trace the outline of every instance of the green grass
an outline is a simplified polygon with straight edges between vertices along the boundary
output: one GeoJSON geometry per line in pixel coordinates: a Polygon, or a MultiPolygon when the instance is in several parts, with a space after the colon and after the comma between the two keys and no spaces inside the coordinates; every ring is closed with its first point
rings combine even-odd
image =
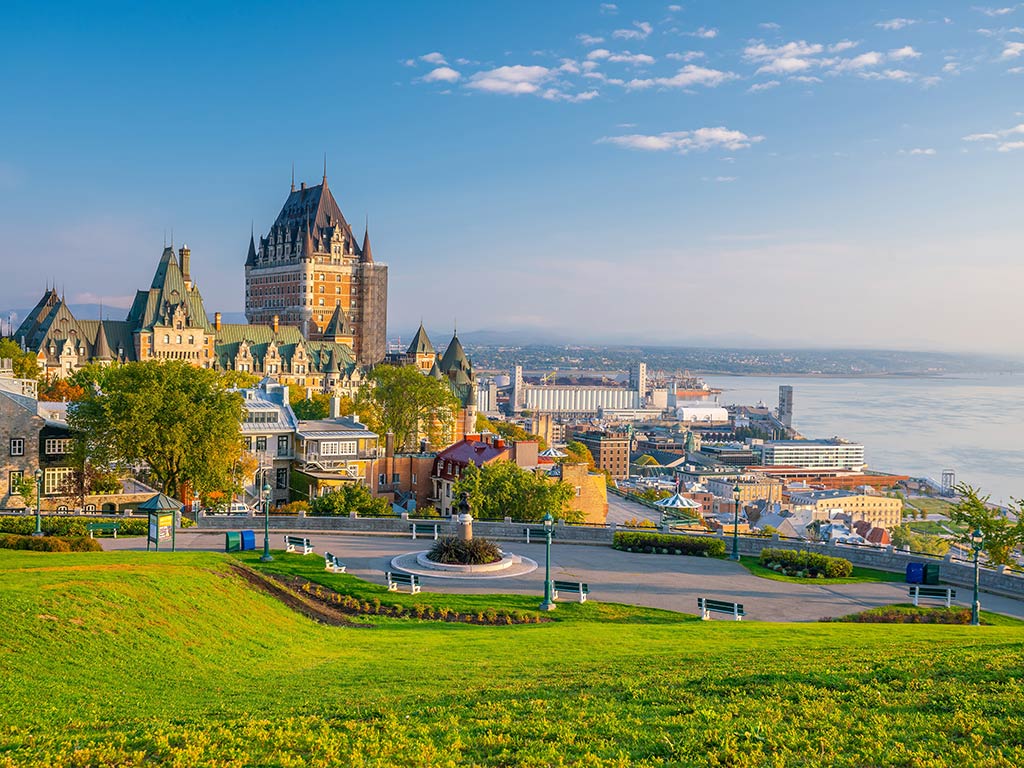
{"type": "MultiPolygon", "coordinates": [[[[930,619],[933,623],[954,624],[969,624],[972,609],[962,606],[954,606],[947,608],[943,605],[914,605],[910,603],[901,603],[887,606],[874,607],[858,613],[830,620],[836,622],[869,622],[873,619],[881,623],[912,623],[916,619],[918,623],[929,623],[930,619]]],[[[998,626],[1024,627],[1024,620],[1004,615],[981,610],[978,616],[982,625],[998,626]]]]}
{"type": "Polygon", "coordinates": [[[741,555],[740,564],[747,568],[752,575],[767,579],[792,583],[821,585],[878,582],[904,582],[905,574],[897,573],[858,566],[853,566],[852,576],[839,578],[810,579],[797,577],[787,576],[772,570],[760,564],[758,557],[741,555]]]}
{"type": "Polygon", "coordinates": [[[937,514],[947,516],[953,504],[946,500],[927,497],[911,497],[906,502],[919,510],[925,511],[928,514],[937,514]]]}
{"type": "Polygon", "coordinates": [[[1024,631],[1016,627],[903,626],[713,622],[635,623],[592,621],[585,616],[539,625],[484,627],[394,621],[371,629],[319,626],[251,588],[229,570],[227,556],[209,553],[104,553],[58,554],[0,552],[1,766],[173,766],[233,768],[245,766],[665,766],[1018,766],[1024,763],[1024,631]]]}

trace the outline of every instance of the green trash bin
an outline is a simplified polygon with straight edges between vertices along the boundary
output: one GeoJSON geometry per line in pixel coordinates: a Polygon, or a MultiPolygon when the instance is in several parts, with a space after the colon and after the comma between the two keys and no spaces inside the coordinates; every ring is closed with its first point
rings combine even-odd
{"type": "Polygon", "coordinates": [[[242,545],[242,536],[240,532],[227,532],[225,536],[225,552],[234,552],[241,551],[242,545]]]}
{"type": "Polygon", "coordinates": [[[927,585],[939,585],[939,563],[926,563],[924,568],[923,583],[927,585]]]}

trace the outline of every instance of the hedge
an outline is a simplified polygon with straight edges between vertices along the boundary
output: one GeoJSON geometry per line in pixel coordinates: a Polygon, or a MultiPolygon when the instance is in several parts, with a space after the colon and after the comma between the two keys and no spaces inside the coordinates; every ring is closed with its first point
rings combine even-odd
{"type": "Polygon", "coordinates": [[[765,548],[761,551],[759,560],[761,565],[794,576],[803,576],[809,578],[816,578],[820,575],[826,578],[840,578],[852,576],[853,565],[848,559],[828,556],[816,553],[793,550],[765,548]]]}
{"type": "Polygon", "coordinates": [[[650,553],[667,553],[685,555],[711,557],[724,557],[726,553],[725,542],[715,538],[640,532],[615,532],[612,547],[622,550],[650,553]]]}
{"type": "MultiPolygon", "coordinates": [[[[118,536],[146,536],[148,529],[148,518],[142,517],[131,518],[103,516],[43,516],[41,522],[42,531],[48,535],[71,537],[88,536],[87,525],[91,523],[119,523],[118,536]]],[[[0,516],[0,533],[7,533],[29,535],[35,531],[35,515],[30,514],[12,516],[8,515],[0,516]]],[[[182,527],[191,527],[195,523],[187,518],[182,518],[182,527]]]]}
{"type": "Polygon", "coordinates": [[[43,552],[78,552],[103,551],[100,543],[86,536],[63,538],[52,536],[37,537],[28,535],[6,534],[0,534],[0,549],[8,549],[38,551],[43,552]]]}

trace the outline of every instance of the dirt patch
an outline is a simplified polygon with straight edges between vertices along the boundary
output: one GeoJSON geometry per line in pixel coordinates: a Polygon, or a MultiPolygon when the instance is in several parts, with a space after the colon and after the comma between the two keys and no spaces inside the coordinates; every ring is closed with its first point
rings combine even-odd
{"type": "Polygon", "coordinates": [[[55,616],[47,614],[40,614],[36,616],[38,619],[46,621],[59,621],[59,618],[55,616]]]}
{"type": "Polygon", "coordinates": [[[329,605],[307,598],[274,579],[265,577],[239,564],[232,563],[229,566],[233,572],[255,589],[271,596],[297,612],[319,623],[335,626],[340,626],[369,629],[368,625],[356,623],[349,620],[343,612],[329,605]]]}

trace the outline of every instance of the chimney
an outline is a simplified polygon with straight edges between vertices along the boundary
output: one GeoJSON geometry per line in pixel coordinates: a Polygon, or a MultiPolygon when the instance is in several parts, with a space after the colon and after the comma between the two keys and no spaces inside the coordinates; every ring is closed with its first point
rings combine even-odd
{"type": "Polygon", "coordinates": [[[278,334],[279,328],[279,315],[275,314],[272,319],[272,326],[274,334],[278,334]]]}
{"type": "Polygon", "coordinates": [[[306,184],[305,182],[301,182],[300,185],[300,190],[305,190],[306,188],[306,184]]]}
{"type": "Polygon", "coordinates": [[[219,332],[221,329],[222,316],[220,312],[215,312],[214,317],[214,326],[215,330],[219,332]]]}
{"type": "Polygon", "coordinates": [[[187,288],[191,282],[190,275],[190,250],[186,244],[183,244],[179,251],[179,261],[182,274],[187,288]]]}
{"type": "Polygon", "coordinates": [[[386,457],[390,458],[394,456],[394,451],[395,437],[393,432],[388,432],[385,436],[385,453],[386,457]]]}
{"type": "Polygon", "coordinates": [[[493,441],[493,447],[497,449],[501,449],[505,448],[505,443],[504,439],[500,438],[495,438],[493,441]]]}
{"type": "Polygon", "coordinates": [[[340,417],[340,397],[332,396],[330,399],[330,406],[329,415],[332,419],[340,417]]]}

